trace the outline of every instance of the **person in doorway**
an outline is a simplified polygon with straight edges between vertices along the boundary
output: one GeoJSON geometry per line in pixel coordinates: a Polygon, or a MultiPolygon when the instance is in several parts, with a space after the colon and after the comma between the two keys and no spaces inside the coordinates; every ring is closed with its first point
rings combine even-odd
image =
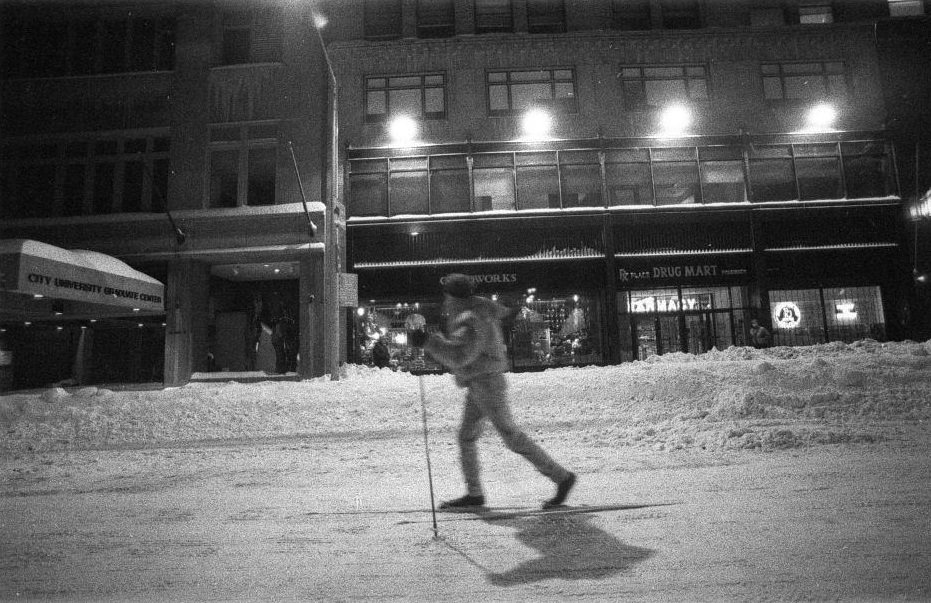
{"type": "Polygon", "coordinates": [[[471,279],[461,274],[451,274],[443,281],[444,309],[447,316],[447,336],[426,333],[423,329],[411,331],[409,339],[414,346],[420,347],[452,371],[457,385],[466,389],[464,412],[458,434],[461,466],[467,489],[465,496],[441,503],[440,508],[450,510],[484,506],[485,498],[480,479],[480,472],[476,445],[486,418],[490,420],[509,449],[522,455],[557,486],[555,495],[543,504],[545,508],[561,506],[576,483],[576,476],[552,459],[543,449],[521,430],[513,420],[506,395],[507,381],[503,373],[508,367],[500,320],[506,315],[506,309],[495,301],[473,295],[471,279]]]}
{"type": "Polygon", "coordinates": [[[766,348],[770,346],[771,340],[771,336],[768,330],[760,324],[757,319],[751,319],[750,336],[751,345],[755,348],[766,348]]]}
{"type": "Polygon", "coordinates": [[[374,365],[379,368],[384,368],[389,366],[391,358],[390,352],[388,347],[384,340],[380,338],[375,343],[372,349],[372,357],[374,365]]]}

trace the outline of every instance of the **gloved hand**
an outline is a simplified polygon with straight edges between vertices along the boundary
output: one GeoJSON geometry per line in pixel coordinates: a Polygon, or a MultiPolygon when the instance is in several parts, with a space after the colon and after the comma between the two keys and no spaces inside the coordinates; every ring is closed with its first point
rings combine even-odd
{"type": "Polygon", "coordinates": [[[428,335],[425,330],[421,329],[413,330],[408,332],[408,341],[412,346],[420,348],[424,346],[428,338],[428,335]]]}

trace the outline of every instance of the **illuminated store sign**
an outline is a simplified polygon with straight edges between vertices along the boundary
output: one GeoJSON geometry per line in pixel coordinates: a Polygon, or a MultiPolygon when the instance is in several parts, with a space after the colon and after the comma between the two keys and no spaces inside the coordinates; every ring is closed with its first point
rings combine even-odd
{"type": "Polygon", "coordinates": [[[798,306],[793,302],[780,302],[773,307],[773,322],[778,328],[791,329],[798,327],[801,319],[801,312],[798,306]]]}
{"type": "Polygon", "coordinates": [[[635,298],[631,300],[630,313],[675,312],[681,310],[697,310],[702,308],[701,300],[694,298],[684,298],[680,301],[677,297],[663,297],[650,296],[641,298],[635,298]]]}
{"type": "Polygon", "coordinates": [[[856,320],[858,315],[855,306],[855,302],[844,301],[835,303],[835,318],[840,321],[851,320],[856,320]]]}
{"type": "Polygon", "coordinates": [[[710,277],[719,276],[718,265],[673,265],[671,266],[655,266],[650,269],[631,271],[621,268],[618,274],[620,281],[625,282],[640,280],[678,278],[710,277]]]}

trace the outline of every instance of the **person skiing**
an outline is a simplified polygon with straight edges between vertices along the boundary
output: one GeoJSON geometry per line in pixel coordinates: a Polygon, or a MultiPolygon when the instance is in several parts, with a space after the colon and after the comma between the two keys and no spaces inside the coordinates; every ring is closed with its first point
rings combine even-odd
{"type": "Polygon", "coordinates": [[[555,495],[543,504],[545,509],[562,505],[575,484],[577,476],[556,462],[516,424],[512,417],[506,394],[507,380],[503,374],[508,368],[505,346],[500,322],[507,310],[495,301],[473,294],[471,280],[464,274],[450,274],[443,280],[444,308],[447,318],[447,336],[426,333],[423,329],[412,331],[408,339],[415,347],[421,347],[434,358],[452,371],[457,385],[467,390],[462,421],[458,433],[461,466],[467,489],[465,496],[441,503],[440,508],[450,510],[484,506],[485,498],[480,479],[480,472],[476,445],[486,418],[490,420],[509,449],[525,457],[537,470],[555,483],[557,487],[555,495]]]}

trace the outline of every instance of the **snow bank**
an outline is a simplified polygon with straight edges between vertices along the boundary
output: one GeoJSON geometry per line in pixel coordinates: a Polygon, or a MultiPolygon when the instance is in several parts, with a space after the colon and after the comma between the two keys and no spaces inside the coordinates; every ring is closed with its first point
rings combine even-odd
{"type": "MultiPolygon", "coordinates": [[[[931,342],[882,343],[866,340],[850,344],[836,343],[800,348],[779,347],[766,350],[734,347],[701,355],[671,354],[616,366],[554,369],[509,375],[514,414],[528,431],[545,434],[565,429],[565,436],[587,446],[613,448],[625,446],[667,450],[775,449],[837,442],[869,442],[902,436],[910,428],[926,429],[931,409],[931,342]]],[[[354,438],[389,437],[422,429],[418,376],[352,365],[344,367],[339,382],[324,378],[299,382],[199,383],[156,391],[113,391],[93,387],[49,389],[43,392],[0,396],[0,455],[12,455],[35,451],[161,446],[207,441],[337,437],[354,438]]],[[[462,394],[447,375],[423,377],[432,430],[453,430],[459,418],[462,394]]]]}

